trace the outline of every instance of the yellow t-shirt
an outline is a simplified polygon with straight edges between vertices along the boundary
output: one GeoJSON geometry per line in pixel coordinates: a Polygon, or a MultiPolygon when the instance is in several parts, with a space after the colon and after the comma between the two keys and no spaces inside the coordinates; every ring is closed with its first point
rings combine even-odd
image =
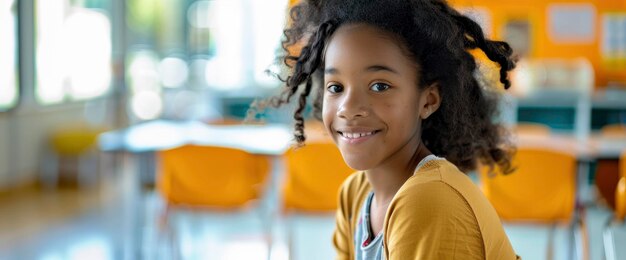
{"type": "MultiPolygon", "coordinates": [[[[431,160],[425,164],[408,179],[392,199],[384,220],[384,259],[489,259],[500,260],[517,258],[502,226],[497,213],[475,184],[455,166],[446,160],[431,160]]],[[[337,259],[354,259],[354,235],[360,208],[371,189],[364,172],[357,172],[349,177],[342,186],[339,197],[339,206],[336,217],[336,226],[333,241],[338,254],[337,259]]]]}

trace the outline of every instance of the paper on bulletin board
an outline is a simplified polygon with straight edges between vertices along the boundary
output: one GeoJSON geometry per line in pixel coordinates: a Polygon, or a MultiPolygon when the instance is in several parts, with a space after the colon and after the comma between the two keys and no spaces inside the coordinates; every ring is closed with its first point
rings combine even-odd
{"type": "Polygon", "coordinates": [[[582,3],[578,4],[574,3],[560,3],[549,5],[547,9],[548,33],[550,40],[555,43],[568,44],[589,44],[594,42],[595,38],[595,27],[596,9],[594,5],[586,3],[582,3]]]}
{"type": "Polygon", "coordinates": [[[607,13],[602,16],[602,31],[601,54],[605,68],[610,70],[621,69],[626,69],[626,12],[621,13],[607,13]]]}

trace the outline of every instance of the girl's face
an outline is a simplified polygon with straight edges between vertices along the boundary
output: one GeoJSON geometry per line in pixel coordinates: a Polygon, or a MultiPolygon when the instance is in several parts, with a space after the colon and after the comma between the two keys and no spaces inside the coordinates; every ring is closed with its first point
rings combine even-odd
{"type": "Polygon", "coordinates": [[[403,154],[415,152],[420,142],[420,130],[421,118],[427,117],[431,112],[424,108],[427,101],[421,97],[418,87],[418,65],[399,47],[398,43],[381,30],[369,25],[357,24],[355,25],[345,25],[337,29],[327,46],[325,57],[323,112],[324,125],[341,152],[347,164],[352,168],[358,170],[369,170],[392,163],[403,154]]]}

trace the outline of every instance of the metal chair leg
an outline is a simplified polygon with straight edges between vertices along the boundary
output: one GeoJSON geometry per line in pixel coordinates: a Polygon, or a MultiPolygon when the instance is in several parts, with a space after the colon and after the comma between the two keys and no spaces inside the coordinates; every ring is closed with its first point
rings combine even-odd
{"type": "Polygon", "coordinates": [[[178,245],[178,241],[176,240],[176,236],[175,227],[172,226],[173,224],[171,220],[171,216],[172,206],[167,202],[165,208],[160,217],[158,225],[159,225],[159,237],[165,239],[165,244],[169,247],[171,259],[182,259],[178,245]]]}
{"type": "Polygon", "coordinates": [[[612,215],[606,222],[604,226],[603,235],[603,247],[604,259],[609,260],[614,260],[616,259],[615,252],[615,246],[611,230],[611,223],[613,222],[612,215]]]}
{"type": "Polygon", "coordinates": [[[553,223],[548,231],[548,244],[546,254],[546,259],[549,260],[553,260],[554,258],[554,245],[556,226],[558,224],[554,223],[553,223]]]}
{"type": "Polygon", "coordinates": [[[296,236],[295,235],[293,224],[294,220],[294,216],[291,215],[294,213],[286,213],[286,217],[287,219],[286,223],[287,235],[288,250],[289,258],[291,260],[295,260],[297,259],[295,249],[295,243],[294,241],[296,236]]]}
{"type": "Polygon", "coordinates": [[[273,211],[269,209],[267,205],[261,201],[256,211],[260,220],[263,232],[263,236],[266,243],[267,248],[267,252],[266,259],[271,260],[274,236],[273,235],[273,226],[275,215],[273,211]]]}
{"type": "Polygon", "coordinates": [[[579,216],[581,216],[577,220],[577,225],[579,230],[576,242],[576,251],[578,259],[587,260],[589,259],[589,238],[585,220],[584,208],[581,208],[579,216]]]}

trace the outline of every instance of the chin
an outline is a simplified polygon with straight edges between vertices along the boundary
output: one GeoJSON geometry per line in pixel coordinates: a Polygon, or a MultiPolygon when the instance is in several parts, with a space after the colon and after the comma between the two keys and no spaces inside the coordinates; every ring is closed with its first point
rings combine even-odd
{"type": "Polygon", "coordinates": [[[353,156],[341,154],[346,164],[351,168],[357,171],[364,171],[370,169],[374,168],[373,167],[372,161],[362,157],[351,155],[353,156]]]}

